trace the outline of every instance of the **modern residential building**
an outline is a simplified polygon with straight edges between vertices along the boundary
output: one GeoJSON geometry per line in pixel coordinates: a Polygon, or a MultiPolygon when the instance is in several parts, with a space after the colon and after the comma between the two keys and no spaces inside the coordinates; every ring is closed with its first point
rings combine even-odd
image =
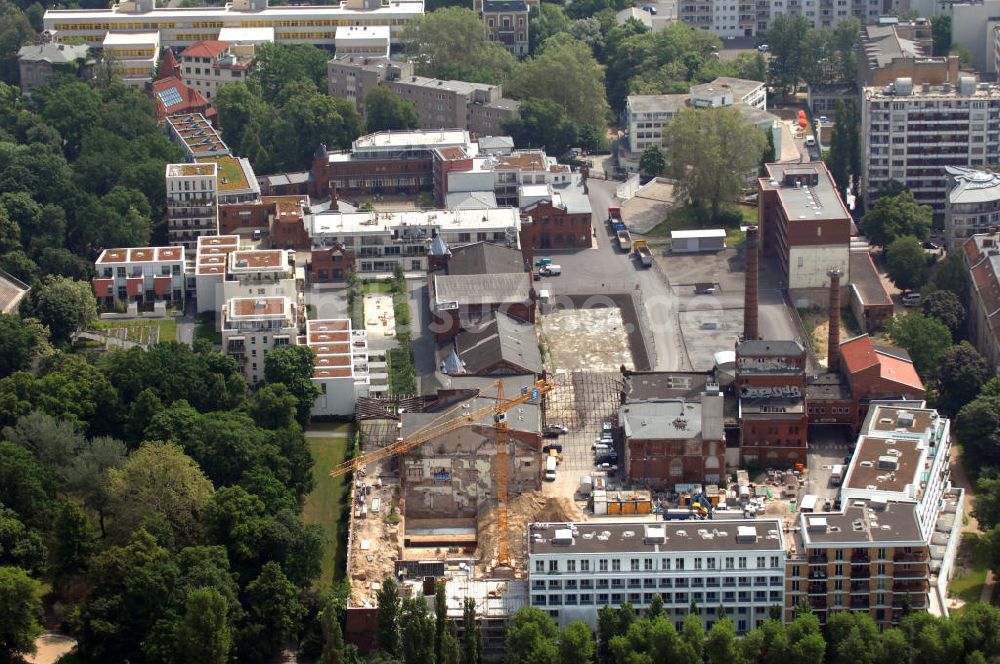
{"type": "Polygon", "coordinates": [[[227,268],[230,253],[240,250],[240,237],[235,235],[203,235],[198,238],[195,256],[193,278],[189,279],[189,292],[193,293],[197,302],[197,310],[199,314],[210,311],[219,314],[224,302],[223,284],[227,278],[227,268]]]}
{"type": "Polygon", "coordinates": [[[86,77],[92,68],[93,61],[89,56],[89,47],[84,44],[65,44],[49,41],[41,43],[22,46],[18,51],[19,79],[21,93],[28,94],[35,87],[44,83],[52,73],[57,72],[86,77]]]}
{"type": "Polygon", "coordinates": [[[1000,151],[1000,86],[977,82],[974,77],[962,75],[956,86],[948,83],[939,86],[917,85],[910,78],[899,78],[891,85],[864,88],[861,103],[863,138],[861,193],[867,201],[892,179],[910,189],[919,203],[931,206],[938,213],[944,213],[950,184],[945,172],[946,166],[975,167],[997,162],[1000,151]]]}
{"type": "Polygon", "coordinates": [[[914,84],[928,85],[957,84],[959,77],[959,66],[958,57],[954,55],[936,57],[932,56],[932,41],[930,20],[918,19],[908,23],[890,23],[864,26],[858,44],[858,81],[863,86],[887,85],[902,77],[910,78],[914,84]]]}
{"type": "Polygon", "coordinates": [[[487,37],[491,42],[499,43],[516,56],[526,56],[529,52],[529,18],[532,4],[539,4],[528,0],[474,0],[474,7],[479,13],[485,25],[487,37]]]}
{"type": "Polygon", "coordinates": [[[226,300],[222,308],[221,330],[223,351],[235,360],[240,371],[249,384],[254,385],[263,378],[266,356],[270,350],[294,344],[305,322],[304,310],[291,297],[240,297],[226,300]]]}
{"type": "Polygon", "coordinates": [[[365,97],[374,88],[380,85],[387,86],[396,94],[413,102],[419,114],[421,129],[464,129],[478,136],[502,134],[502,123],[517,117],[518,102],[503,97],[502,86],[451,80],[434,79],[415,75],[413,63],[392,61],[387,59],[351,55],[342,56],[338,55],[328,63],[328,91],[331,96],[347,98],[355,102],[360,113],[366,114],[365,97]]]}
{"type": "Polygon", "coordinates": [[[825,306],[828,298],[829,270],[839,270],[845,282],[849,281],[849,258],[852,221],[826,165],[822,161],[803,164],[766,164],[767,176],[758,180],[759,201],[758,210],[762,241],[761,246],[764,255],[777,257],[793,302],[809,301],[818,306],[825,306]]]}
{"type": "Polygon", "coordinates": [[[689,106],[699,108],[714,108],[726,106],[733,106],[741,110],[750,122],[763,128],[770,127],[778,118],[767,113],[767,95],[765,83],[729,77],[718,77],[710,83],[692,86],[688,94],[651,95],[631,95],[626,98],[625,121],[629,134],[629,152],[639,153],[651,145],[663,145],[663,128],[670,123],[680,110],[689,106]]]}
{"type": "Polygon", "coordinates": [[[182,309],[186,291],[185,260],[183,249],[177,247],[147,247],[139,248],[105,249],[95,262],[95,275],[92,280],[95,296],[102,307],[112,310],[118,300],[136,304],[138,310],[152,310],[156,303],[168,303],[182,309]]]}
{"type": "Polygon", "coordinates": [[[367,336],[365,330],[353,330],[349,319],[307,320],[306,325],[305,344],[316,353],[313,381],[321,391],[312,408],[312,416],[350,416],[354,414],[357,397],[374,395],[386,391],[385,364],[370,362],[368,351],[367,336]],[[383,378],[373,385],[372,378],[383,378]]]}
{"type": "Polygon", "coordinates": [[[996,32],[1000,24],[1000,0],[969,0],[967,1],[941,1],[942,13],[950,15],[952,23],[952,45],[965,47],[972,53],[973,59],[972,67],[976,71],[989,75],[997,73],[996,46],[996,32]]]}
{"type": "Polygon", "coordinates": [[[477,242],[490,242],[521,249],[520,235],[522,223],[521,213],[514,207],[486,209],[373,212],[360,211],[350,212],[329,211],[312,215],[308,220],[309,235],[312,239],[314,251],[338,245],[357,254],[357,272],[391,274],[396,264],[400,263],[405,271],[426,271],[428,267],[428,253],[432,242],[438,238],[450,247],[477,242]]]}
{"type": "Polygon", "coordinates": [[[962,248],[970,273],[970,288],[968,322],[970,339],[977,349],[987,360],[994,371],[1000,367],[1000,236],[995,232],[976,235],[966,240],[962,248]]]}
{"type": "Polygon", "coordinates": [[[390,29],[388,25],[379,26],[339,26],[335,33],[335,53],[338,58],[351,57],[388,58],[390,50],[390,29]]]}
{"type": "MultiPolygon", "coordinates": [[[[110,31],[101,39],[102,59],[113,64],[116,72],[120,73],[123,82],[130,86],[141,87],[153,79],[159,59],[161,45],[159,33],[155,31],[138,32],[110,31]]],[[[64,34],[58,37],[65,38],[64,34]]]]}
{"type": "Polygon", "coordinates": [[[200,41],[234,39],[220,32],[235,29],[265,29],[273,31],[273,41],[328,46],[335,45],[336,28],[343,25],[366,26],[389,26],[391,34],[395,35],[411,20],[423,14],[424,8],[422,1],[345,0],[331,5],[298,5],[268,6],[267,0],[235,0],[220,6],[187,8],[158,8],[153,0],[120,0],[107,9],[48,9],[43,16],[43,29],[55,32],[59,41],[72,37],[84,39],[91,46],[100,45],[107,31],[157,31],[164,47],[186,47],[200,41]]]}
{"type": "Polygon", "coordinates": [[[206,99],[213,99],[219,87],[228,83],[245,82],[249,74],[254,55],[253,45],[238,45],[223,41],[207,40],[197,42],[182,51],[180,57],[181,76],[186,84],[201,93],[206,99]]]}
{"type": "Polygon", "coordinates": [[[242,157],[238,158],[231,155],[207,155],[196,158],[197,163],[204,164],[216,164],[218,176],[218,201],[219,205],[259,203],[261,199],[260,185],[248,159],[242,157]]]}
{"type": "Polygon", "coordinates": [[[682,0],[678,7],[678,15],[681,21],[694,28],[710,31],[721,37],[750,37],[766,34],[770,23],[778,14],[791,14],[804,16],[813,28],[833,28],[840,20],[850,17],[857,18],[862,24],[876,22],[884,10],[881,0],[846,0],[841,4],[828,0],[763,0],[755,3],[744,0],[735,4],[721,0],[682,0]]]}
{"type": "Polygon", "coordinates": [[[218,235],[218,169],[215,163],[167,164],[165,174],[168,240],[171,244],[192,252],[196,249],[199,236],[218,235]]]}
{"type": "Polygon", "coordinates": [[[948,191],[945,212],[945,239],[949,249],[957,249],[973,235],[989,233],[991,229],[1000,225],[1000,174],[963,167],[946,167],[945,170],[951,181],[951,186],[948,191]]]}
{"type": "Polygon", "coordinates": [[[624,522],[532,523],[528,530],[528,572],[531,605],[549,613],[561,626],[578,619],[596,629],[598,612],[604,606],[618,607],[627,602],[640,611],[647,609],[654,595],[659,594],[664,602],[664,616],[678,629],[695,604],[707,629],[716,621],[721,606],[740,635],[761,625],[768,617],[769,608],[785,604],[786,546],[780,521],[773,519],[729,521],[719,520],[701,522],[624,522]]]}
{"type": "Polygon", "coordinates": [[[183,148],[189,161],[202,157],[220,156],[230,154],[229,150],[214,127],[201,113],[177,114],[170,114],[166,119],[169,137],[183,148]]]}

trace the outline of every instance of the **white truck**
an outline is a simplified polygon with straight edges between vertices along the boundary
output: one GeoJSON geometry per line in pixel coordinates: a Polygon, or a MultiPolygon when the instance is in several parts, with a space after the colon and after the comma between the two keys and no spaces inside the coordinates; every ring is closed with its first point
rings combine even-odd
{"type": "Polygon", "coordinates": [[[837,464],[833,465],[830,477],[830,484],[835,487],[840,486],[843,480],[844,468],[843,464],[837,464]]]}
{"type": "Polygon", "coordinates": [[[802,497],[799,510],[804,513],[810,513],[815,511],[818,503],[818,497],[813,494],[808,494],[802,497]]]}
{"type": "Polygon", "coordinates": [[[557,457],[553,456],[546,456],[545,478],[546,481],[554,481],[556,478],[557,457]]]}

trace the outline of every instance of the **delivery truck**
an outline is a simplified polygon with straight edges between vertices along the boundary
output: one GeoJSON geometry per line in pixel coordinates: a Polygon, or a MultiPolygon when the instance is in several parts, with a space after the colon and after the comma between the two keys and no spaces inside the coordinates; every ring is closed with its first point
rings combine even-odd
{"type": "Polygon", "coordinates": [[[648,246],[647,242],[644,240],[635,240],[633,243],[635,253],[643,267],[651,267],[653,262],[652,253],[648,246]]]}

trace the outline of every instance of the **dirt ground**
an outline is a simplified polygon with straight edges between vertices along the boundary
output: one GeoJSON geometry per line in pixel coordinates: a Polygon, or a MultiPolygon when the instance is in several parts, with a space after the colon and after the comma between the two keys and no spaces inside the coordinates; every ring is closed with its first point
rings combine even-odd
{"type": "Polygon", "coordinates": [[[616,371],[623,365],[629,368],[635,368],[621,311],[614,307],[590,309],[565,309],[552,312],[542,318],[542,338],[548,349],[550,369],[555,370],[616,371]]]}
{"type": "MultiPolygon", "coordinates": [[[[545,496],[541,492],[533,491],[516,496],[510,501],[508,509],[508,535],[512,558],[516,561],[527,561],[526,538],[529,524],[533,522],[558,522],[581,521],[585,518],[579,507],[569,498],[545,496]]],[[[494,504],[489,504],[480,509],[477,533],[480,561],[477,572],[483,574],[496,558],[497,538],[496,508],[494,504]]]]}
{"type": "Polygon", "coordinates": [[[36,640],[35,644],[37,651],[35,655],[26,657],[26,661],[30,664],[54,664],[64,655],[70,652],[76,645],[75,639],[65,635],[52,632],[45,632],[36,640]]]}

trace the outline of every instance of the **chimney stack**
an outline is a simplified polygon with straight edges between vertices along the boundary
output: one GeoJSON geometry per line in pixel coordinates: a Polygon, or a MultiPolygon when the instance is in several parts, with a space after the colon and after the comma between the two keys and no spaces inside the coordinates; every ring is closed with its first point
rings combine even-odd
{"type": "Polygon", "coordinates": [[[748,226],[746,233],[746,261],[744,307],[744,340],[759,340],[758,319],[759,296],[758,291],[758,226],[748,226]]]}
{"type": "Polygon", "coordinates": [[[838,269],[833,269],[828,272],[830,279],[829,312],[829,324],[827,368],[831,372],[838,372],[840,363],[839,346],[839,335],[840,289],[840,279],[842,272],[838,269]]]}

